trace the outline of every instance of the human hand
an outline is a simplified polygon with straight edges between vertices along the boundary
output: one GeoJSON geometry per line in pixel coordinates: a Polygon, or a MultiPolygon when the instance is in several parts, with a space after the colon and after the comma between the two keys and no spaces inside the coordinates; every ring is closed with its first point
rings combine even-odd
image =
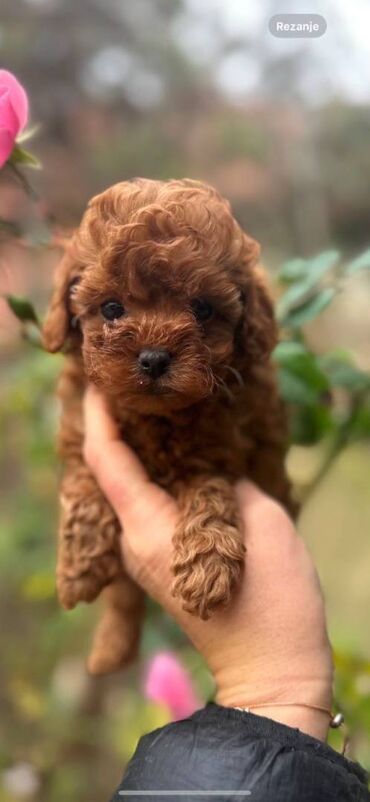
{"type": "Polygon", "coordinates": [[[330,708],[332,699],[332,658],[326,628],[324,606],[319,582],[311,557],[284,510],[249,481],[241,481],[236,487],[245,528],[246,562],[243,580],[227,609],[217,611],[210,620],[205,622],[182,611],[181,601],[171,596],[172,577],[171,572],[172,538],[178,514],[176,502],[168,493],[150,481],[143,466],[132,450],[122,441],[117,427],[107,411],[104,400],[94,387],[89,387],[85,402],[85,459],[122,524],[122,551],[125,567],[138,584],[173,616],[205,659],[216,683],[216,699],[221,705],[247,707],[258,713],[302,730],[318,738],[325,739],[329,722],[328,714],[295,703],[330,708]],[[262,702],[271,705],[258,708],[262,702]]]}

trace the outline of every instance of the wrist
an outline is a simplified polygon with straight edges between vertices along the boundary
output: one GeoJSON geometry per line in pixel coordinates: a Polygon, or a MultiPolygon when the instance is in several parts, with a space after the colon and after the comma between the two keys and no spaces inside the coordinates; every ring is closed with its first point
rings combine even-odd
{"type": "Polygon", "coordinates": [[[269,719],[293,728],[298,729],[303,733],[322,741],[326,741],[328,733],[331,716],[330,711],[325,709],[319,710],[304,704],[294,703],[285,705],[283,703],[279,704],[252,705],[247,708],[238,708],[269,719]]]}
{"type": "Polygon", "coordinates": [[[247,681],[217,682],[216,700],[221,706],[246,709],[250,712],[276,721],[299,730],[325,742],[328,733],[331,717],[332,691],[332,674],[329,670],[316,678],[312,671],[308,678],[289,676],[288,672],[281,678],[263,676],[261,672],[254,682],[250,675],[247,681]]]}

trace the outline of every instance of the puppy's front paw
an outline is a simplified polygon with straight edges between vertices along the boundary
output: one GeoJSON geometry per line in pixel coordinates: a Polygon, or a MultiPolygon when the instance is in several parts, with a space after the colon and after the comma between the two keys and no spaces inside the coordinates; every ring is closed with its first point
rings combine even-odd
{"type": "Polygon", "coordinates": [[[83,575],[71,578],[65,575],[61,574],[57,576],[57,592],[59,601],[62,607],[67,610],[73,609],[79,602],[92,602],[99,594],[102,588],[102,584],[97,579],[92,572],[87,572],[83,575]]]}
{"type": "Polygon", "coordinates": [[[181,597],[183,601],[183,609],[191,614],[199,616],[202,620],[207,620],[217,608],[227,606],[231,599],[232,593],[240,578],[244,560],[244,548],[241,543],[239,559],[232,559],[214,550],[209,552],[196,554],[193,558],[182,563],[177,559],[174,566],[175,580],[172,588],[172,592],[175,597],[181,597]]]}
{"type": "Polygon", "coordinates": [[[112,512],[104,500],[88,497],[84,499],[63,497],[62,501],[63,505],[63,515],[60,527],[57,573],[57,589],[60,602],[65,609],[73,609],[78,602],[92,602],[99,594],[102,589],[121,573],[121,566],[117,544],[120,527],[112,512]]]}

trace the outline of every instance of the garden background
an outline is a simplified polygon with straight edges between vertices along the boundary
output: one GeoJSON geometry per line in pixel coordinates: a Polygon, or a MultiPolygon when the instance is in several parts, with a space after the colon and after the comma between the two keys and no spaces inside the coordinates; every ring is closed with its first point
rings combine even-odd
{"type": "MultiPolygon", "coordinates": [[[[211,182],[230,199],[239,221],[263,244],[263,258],[278,296],[300,283],[313,263],[319,280],[333,282],[338,289],[325,311],[284,329],[294,340],[294,347],[280,353],[282,392],[292,403],[292,446],[288,462],[298,493],[303,495],[330,453],[328,468],[305,501],[298,526],[315,556],[327,600],[329,626],[337,662],[337,702],[345,711],[351,736],[349,753],[370,768],[370,492],[370,406],[365,371],[370,370],[370,276],[366,254],[361,271],[353,260],[370,246],[370,55],[367,36],[370,12],[365,0],[310,3],[310,11],[325,15],[329,28],[322,39],[276,40],[268,31],[268,19],[282,8],[273,0],[75,0],[2,0],[0,15],[0,66],[13,71],[26,87],[31,101],[32,123],[41,125],[31,144],[43,165],[42,172],[22,168],[43,202],[34,202],[7,168],[0,175],[0,292],[30,297],[42,317],[58,255],[50,246],[50,227],[73,228],[90,196],[116,181],[140,175],[161,178],[188,176],[211,182]],[[342,367],[342,379],[325,384],[323,354],[335,352],[342,367]],[[347,414],[346,437],[332,454],[332,440],[347,414]],[[348,392],[356,394],[348,427],[348,392]],[[287,261],[320,255],[319,262],[287,261]]],[[[205,668],[173,624],[150,605],[140,664],[129,672],[105,679],[89,679],[83,664],[97,610],[81,606],[69,614],[60,610],[55,599],[54,568],[58,467],[53,445],[58,411],[52,391],[63,357],[51,357],[21,340],[19,324],[0,299],[0,596],[0,791],[3,802],[88,802],[102,802],[109,797],[140,734],[168,720],[167,710],[143,698],[142,678],[147,660],[159,649],[173,649],[189,668],[201,699],[212,691],[205,668]]],[[[317,290],[306,286],[293,304],[315,300],[317,290]]],[[[284,11],[307,11],[304,2],[284,3],[284,11]]]]}

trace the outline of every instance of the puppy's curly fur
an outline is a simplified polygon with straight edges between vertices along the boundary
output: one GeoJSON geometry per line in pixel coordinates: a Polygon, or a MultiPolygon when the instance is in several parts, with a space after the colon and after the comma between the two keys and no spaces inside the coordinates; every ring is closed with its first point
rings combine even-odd
{"type": "Polygon", "coordinates": [[[87,380],[101,388],[126,440],[140,456],[152,478],[178,499],[180,515],[173,541],[174,594],[182,599],[184,609],[205,619],[219,606],[227,605],[240,578],[244,559],[242,530],[232,483],[245,474],[288,507],[289,489],[284,470],[285,421],[277,394],[274,371],[269,358],[277,337],[273,309],[258,260],[260,246],[240,229],[227,203],[214,188],[192,180],[155,181],[140,179],[119,183],[91,200],[79,227],[67,245],[56,275],[55,288],[43,331],[44,345],[52,353],[63,348],[67,358],[58,389],[63,406],[59,448],[65,461],[57,572],[58,595],[64,608],[72,608],[78,601],[93,601],[105,587],[107,607],[97,631],[89,663],[90,671],[100,674],[124,666],[137,651],[143,612],[143,594],[123,571],[119,546],[119,523],[84,462],[81,402],[87,380]],[[167,364],[161,375],[152,375],[138,358],[146,350],[166,352],[167,364]],[[112,321],[104,318],[104,304],[114,300],[116,312],[112,321]]]}

